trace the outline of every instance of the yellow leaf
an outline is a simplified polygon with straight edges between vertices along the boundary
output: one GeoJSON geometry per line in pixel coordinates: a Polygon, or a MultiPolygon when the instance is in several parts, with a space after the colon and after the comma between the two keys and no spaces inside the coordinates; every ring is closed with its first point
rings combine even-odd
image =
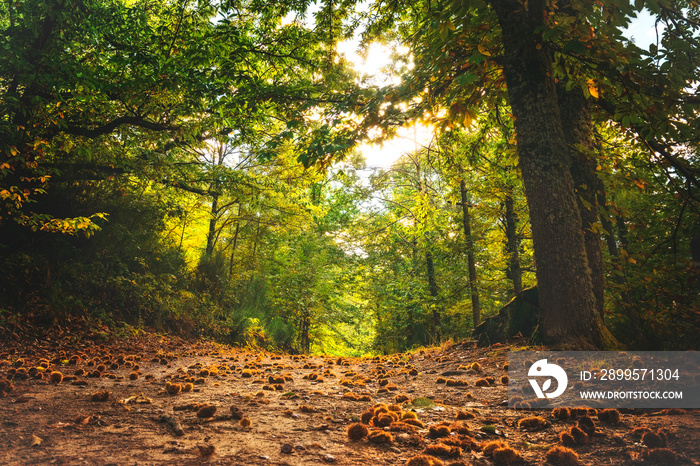
{"type": "Polygon", "coordinates": [[[491,53],[482,45],[484,44],[478,44],[477,48],[480,53],[486,56],[491,56],[491,53]]]}
{"type": "Polygon", "coordinates": [[[631,257],[628,258],[630,259],[628,259],[630,263],[635,264],[637,263],[635,259],[631,257]]]}
{"type": "Polygon", "coordinates": [[[597,99],[598,97],[599,99],[599,93],[597,88],[593,79],[588,79],[587,84],[590,95],[597,99]]]}
{"type": "Polygon", "coordinates": [[[463,116],[463,119],[462,123],[464,127],[468,127],[471,126],[472,120],[471,116],[467,113],[466,112],[463,116]]]}

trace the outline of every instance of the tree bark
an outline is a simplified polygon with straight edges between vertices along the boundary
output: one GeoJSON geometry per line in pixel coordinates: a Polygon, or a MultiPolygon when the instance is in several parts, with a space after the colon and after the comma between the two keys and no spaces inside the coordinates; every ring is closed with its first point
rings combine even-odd
{"type": "Polygon", "coordinates": [[[605,285],[603,260],[600,234],[596,227],[599,217],[597,195],[603,185],[596,173],[596,161],[593,154],[595,147],[591,119],[585,97],[579,87],[567,92],[561,83],[558,88],[558,100],[564,134],[568,144],[571,160],[571,172],[578,206],[581,217],[581,226],[584,236],[585,247],[589,266],[591,270],[591,276],[597,311],[602,317],[604,314],[604,293],[605,285]]]}
{"type": "Polygon", "coordinates": [[[508,89],[509,100],[515,120],[517,149],[530,215],[539,289],[539,336],[545,344],[568,348],[609,348],[617,343],[607,330],[597,309],[581,225],[581,220],[570,169],[571,162],[561,122],[549,55],[535,30],[543,25],[543,2],[533,1],[529,3],[529,10],[525,10],[522,3],[516,0],[491,0],[490,4],[496,12],[501,28],[504,48],[503,69],[508,89]]]}
{"type": "Polygon", "coordinates": [[[467,252],[468,269],[471,294],[473,325],[475,329],[481,323],[481,311],[479,298],[477,277],[474,253],[474,247],[471,229],[471,221],[467,196],[468,194],[465,182],[463,178],[460,182],[460,188],[461,202],[463,213],[463,227],[467,252]]]}

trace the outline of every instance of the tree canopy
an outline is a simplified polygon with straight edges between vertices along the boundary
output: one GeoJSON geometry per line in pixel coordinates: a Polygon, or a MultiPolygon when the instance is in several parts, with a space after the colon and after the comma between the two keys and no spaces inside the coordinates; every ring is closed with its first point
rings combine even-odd
{"type": "Polygon", "coordinates": [[[539,324],[532,341],[567,348],[693,348],[700,303],[700,178],[698,105],[700,9],[694,1],[457,1],[384,2],[76,0],[32,0],[0,5],[0,277],[0,315],[25,314],[51,324],[67,314],[93,317],[117,325],[147,325],[191,335],[296,352],[321,351],[346,354],[401,351],[450,339],[469,338],[473,327],[530,286],[539,288],[539,324]],[[398,128],[420,123],[431,127],[432,141],[398,156],[392,167],[368,168],[357,148],[360,142],[389,140],[398,128]],[[398,84],[380,84],[356,72],[336,45],[354,37],[365,47],[378,42],[395,51],[391,70],[398,84]],[[637,47],[624,30],[641,11],[652,15],[657,40],[637,47]]]}

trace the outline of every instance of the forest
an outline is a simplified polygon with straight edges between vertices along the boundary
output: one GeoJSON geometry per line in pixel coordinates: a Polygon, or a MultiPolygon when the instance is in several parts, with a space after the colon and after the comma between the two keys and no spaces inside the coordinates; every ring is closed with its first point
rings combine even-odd
{"type": "Polygon", "coordinates": [[[0,327],[20,321],[50,327],[80,320],[130,335],[146,329],[278,352],[354,356],[396,353],[471,338],[475,327],[522,293],[536,292],[539,321],[531,342],[571,349],[697,350],[700,315],[700,6],[696,0],[390,0],[25,0],[0,4],[0,327]],[[358,57],[379,46],[392,58],[378,75],[363,74],[339,45],[356,44],[358,57]],[[649,18],[652,41],[638,45],[625,28],[641,15],[649,18]],[[391,148],[391,138],[405,130],[430,134],[402,152],[391,148]],[[395,161],[379,167],[361,148],[373,144],[395,161]]]}

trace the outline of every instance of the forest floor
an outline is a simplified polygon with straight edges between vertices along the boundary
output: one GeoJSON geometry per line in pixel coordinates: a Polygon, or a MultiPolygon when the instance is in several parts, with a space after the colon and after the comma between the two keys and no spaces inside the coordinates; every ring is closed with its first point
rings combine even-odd
{"type": "Polygon", "coordinates": [[[501,382],[509,346],[478,348],[468,342],[371,359],[281,355],[227,347],[212,343],[191,343],[154,333],[117,337],[105,329],[82,328],[69,322],[64,330],[43,331],[17,323],[0,328],[0,459],[0,464],[54,464],[141,465],[158,464],[287,465],[325,464],[348,465],[415,465],[570,464],[594,465],[697,464],[700,457],[700,411],[626,410],[616,424],[604,423],[594,411],[561,420],[550,410],[525,411],[506,408],[507,386],[501,382]],[[563,454],[555,458],[548,450],[561,445],[560,434],[579,424],[583,416],[593,421],[591,435],[572,446],[579,462],[563,454]],[[349,435],[348,426],[372,418],[369,436],[363,427],[354,426],[349,435]],[[521,419],[539,415],[544,421],[534,421],[527,427],[518,425],[521,419]],[[411,459],[427,450],[439,459],[411,459]],[[478,379],[494,378],[492,385],[475,386],[478,379]],[[503,441],[509,448],[494,449],[493,441],[503,441]],[[371,411],[382,402],[387,408],[371,411]]]}

